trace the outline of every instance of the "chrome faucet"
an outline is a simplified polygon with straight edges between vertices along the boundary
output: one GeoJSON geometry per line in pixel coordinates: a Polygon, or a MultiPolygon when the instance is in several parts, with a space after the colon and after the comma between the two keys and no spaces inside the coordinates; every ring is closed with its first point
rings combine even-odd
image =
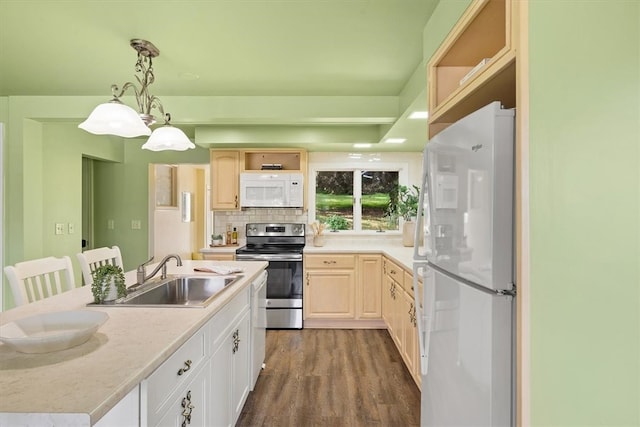
{"type": "Polygon", "coordinates": [[[146,266],[153,260],[153,256],[148,260],[139,266],[137,268],[137,284],[142,285],[148,280],[157,274],[160,269],[162,268],[161,279],[165,279],[167,275],[167,269],[166,265],[169,259],[173,258],[177,261],[177,266],[182,266],[182,261],[179,255],[175,254],[170,254],[165,256],[162,260],[150,274],[146,276],[146,266]]]}

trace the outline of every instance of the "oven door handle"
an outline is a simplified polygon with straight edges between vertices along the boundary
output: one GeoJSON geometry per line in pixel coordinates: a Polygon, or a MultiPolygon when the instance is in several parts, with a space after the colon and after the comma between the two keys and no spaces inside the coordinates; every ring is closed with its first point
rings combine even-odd
{"type": "Polygon", "coordinates": [[[284,254],[280,255],[276,254],[270,254],[266,255],[256,254],[246,255],[240,254],[236,254],[236,260],[243,261],[302,261],[302,256],[293,256],[289,254],[284,254]]]}

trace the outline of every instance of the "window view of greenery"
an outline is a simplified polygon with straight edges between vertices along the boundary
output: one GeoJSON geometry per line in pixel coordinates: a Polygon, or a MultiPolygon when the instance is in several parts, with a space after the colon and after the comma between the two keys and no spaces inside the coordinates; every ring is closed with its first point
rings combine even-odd
{"type": "Polygon", "coordinates": [[[328,228],[335,230],[354,230],[354,209],[360,209],[360,205],[354,206],[354,198],[361,200],[361,211],[357,212],[361,218],[360,230],[398,230],[397,221],[389,219],[388,210],[391,196],[398,184],[398,171],[357,171],[325,171],[317,172],[316,181],[316,218],[319,222],[327,224],[328,228]],[[354,179],[355,174],[359,174],[360,179],[354,179]]]}
{"type": "Polygon", "coordinates": [[[354,171],[323,171],[317,173],[316,180],[316,220],[327,225],[331,230],[353,230],[353,187],[354,181],[353,177],[354,171]]]}
{"type": "Polygon", "coordinates": [[[362,171],[362,230],[398,230],[398,225],[396,221],[391,221],[387,216],[390,203],[390,199],[398,184],[398,172],[378,171],[362,171]]]}

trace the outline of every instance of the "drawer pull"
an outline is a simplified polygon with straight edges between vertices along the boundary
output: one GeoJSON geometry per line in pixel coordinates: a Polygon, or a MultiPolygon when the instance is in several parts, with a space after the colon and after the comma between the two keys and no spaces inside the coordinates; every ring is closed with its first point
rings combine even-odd
{"type": "Polygon", "coordinates": [[[185,367],[184,368],[180,368],[177,373],[180,377],[182,375],[189,370],[192,364],[192,361],[190,360],[186,360],[184,363],[185,367]]]}
{"type": "Polygon", "coordinates": [[[324,260],[323,263],[328,265],[332,264],[336,264],[336,261],[334,260],[328,260],[330,261],[324,260]]]}

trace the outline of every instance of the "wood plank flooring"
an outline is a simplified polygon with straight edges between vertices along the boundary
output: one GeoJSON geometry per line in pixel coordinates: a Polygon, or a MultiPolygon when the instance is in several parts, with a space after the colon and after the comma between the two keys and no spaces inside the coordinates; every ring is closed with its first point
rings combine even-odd
{"type": "Polygon", "coordinates": [[[266,345],[266,367],[259,376],[255,389],[249,395],[236,427],[310,427],[314,426],[349,427],[401,427],[420,426],[420,392],[404,365],[400,355],[386,330],[341,330],[304,329],[300,330],[268,330],[266,345]]]}

